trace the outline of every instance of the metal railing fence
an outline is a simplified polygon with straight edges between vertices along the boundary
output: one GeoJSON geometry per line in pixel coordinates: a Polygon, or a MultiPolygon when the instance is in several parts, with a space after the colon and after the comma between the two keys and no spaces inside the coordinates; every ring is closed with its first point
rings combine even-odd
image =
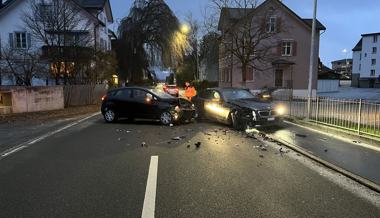
{"type": "MultiPolygon", "coordinates": [[[[373,102],[369,102],[362,100],[350,100],[318,97],[311,99],[311,115],[310,113],[309,121],[343,129],[357,132],[357,133],[376,137],[380,137],[380,103],[373,102]]],[[[287,99],[279,99],[278,101],[282,102],[288,108],[287,115],[292,118],[299,119],[308,119],[308,113],[307,107],[308,97],[294,97],[287,99]]]]}

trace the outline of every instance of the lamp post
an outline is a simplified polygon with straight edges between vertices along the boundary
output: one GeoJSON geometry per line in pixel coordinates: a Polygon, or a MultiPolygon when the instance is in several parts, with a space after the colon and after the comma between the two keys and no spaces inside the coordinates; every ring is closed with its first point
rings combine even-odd
{"type": "Polygon", "coordinates": [[[307,112],[308,110],[307,118],[310,119],[311,115],[311,104],[312,92],[313,74],[315,62],[314,60],[315,58],[315,41],[316,29],[316,25],[317,5],[317,0],[314,0],[314,9],[313,14],[312,31],[311,42],[310,61],[309,75],[308,88],[308,95],[307,112]]]}

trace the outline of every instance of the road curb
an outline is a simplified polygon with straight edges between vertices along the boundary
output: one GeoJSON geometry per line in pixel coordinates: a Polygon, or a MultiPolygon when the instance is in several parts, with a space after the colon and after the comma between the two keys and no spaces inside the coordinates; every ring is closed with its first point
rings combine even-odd
{"type": "Polygon", "coordinates": [[[324,166],[341,174],[357,182],[378,193],[380,193],[380,185],[377,184],[371,181],[361,177],[346,170],[342,168],[328,162],[318,157],[313,155],[306,150],[299,147],[285,140],[276,137],[270,134],[266,134],[275,140],[282,143],[283,144],[294,151],[299,153],[307,157],[324,166]]]}

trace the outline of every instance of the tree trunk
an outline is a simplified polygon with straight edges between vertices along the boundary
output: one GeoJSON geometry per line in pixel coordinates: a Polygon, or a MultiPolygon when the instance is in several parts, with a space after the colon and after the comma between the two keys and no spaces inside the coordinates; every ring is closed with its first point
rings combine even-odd
{"type": "Polygon", "coordinates": [[[247,68],[247,64],[242,64],[242,82],[246,82],[247,68]]]}

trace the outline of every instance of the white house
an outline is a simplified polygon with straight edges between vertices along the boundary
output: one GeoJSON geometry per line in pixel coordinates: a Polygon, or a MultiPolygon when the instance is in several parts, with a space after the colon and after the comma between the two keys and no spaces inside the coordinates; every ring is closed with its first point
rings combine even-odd
{"type": "Polygon", "coordinates": [[[380,88],[380,32],[376,33],[363,34],[361,39],[353,49],[353,58],[352,81],[352,86],[366,88],[380,88]]]}
{"type": "MultiPolygon", "coordinates": [[[[31,6],[38,4],[40,13],[44,13],[51,8],[52,0],[0,0],[0,65],[4,60],[5,49],[13,49],[20,50],[27,49],[38,50],[42,54],[48,50],[46,47],[51,46],[44,42],[27,29],[23,15],[31,11],[31,6]]],[[[64,36],[70,43],[74,43],[85,36],[89,39],[85,46],[105,51],[111,50],[111,40],[116,35],[108,29],[113,22],[112,10],[109,0],[71,0],[70,6],[74,7],[79,21],[76,29],[72,29],[69,36],[66,32],[64,36]]],[[[12,76],[1,74],[0,70],[0,85],[15,85],[16,81],[12,76]]],[[[33,85],[40,85],[36,79],[33,85]]],[[[63,36],[54,33],[58,38],[63,36]]],[[[63,46],[72,46],[72,44],[66,44],[63,46]]]]}

